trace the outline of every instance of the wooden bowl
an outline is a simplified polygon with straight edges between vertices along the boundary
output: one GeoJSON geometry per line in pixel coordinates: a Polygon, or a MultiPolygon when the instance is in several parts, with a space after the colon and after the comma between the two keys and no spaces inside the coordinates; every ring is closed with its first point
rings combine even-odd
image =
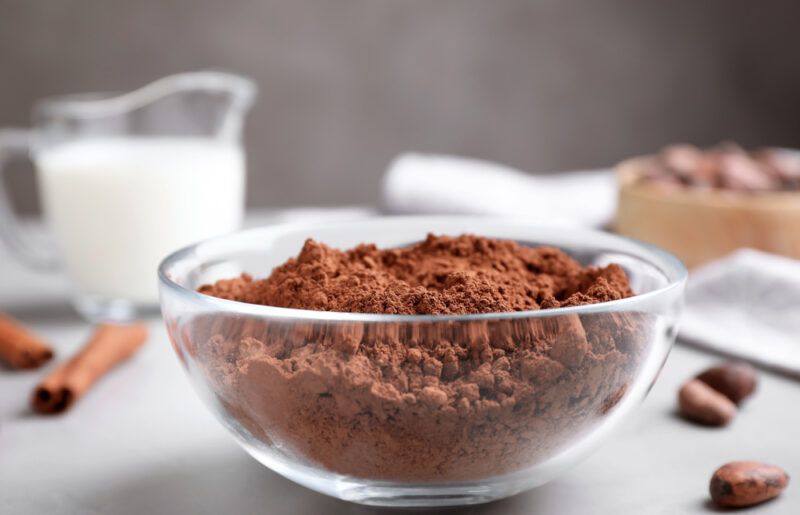
{"type": "Polygon", "coordinates": [[[615,226],[618,233],[663,247],[680,257],[689,268],[728,254],[741,247],[748,247],[800,259],[800,192],[746,193],[720,190],[670,189],[640,180],[652,156],[629,159],[619,164],[616,169],[619,185],[619,204],[615,226]]]}

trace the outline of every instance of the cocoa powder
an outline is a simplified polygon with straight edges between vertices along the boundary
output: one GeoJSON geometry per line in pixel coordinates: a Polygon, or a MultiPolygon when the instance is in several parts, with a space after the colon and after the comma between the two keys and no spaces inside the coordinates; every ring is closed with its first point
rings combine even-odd
{"type": "Polygon", "coordinates": [[[490,239],[467,235],[452,237],[430,235],[423,242],[406,248],[380,250],[374,245],[362,245],[344,252],[308,239],[298,257],[275,269],[268,278],[256,282],[248,275],[200,287],[200,292],[226,299],[273,306],[325,311],[396,314],[461,314],[533,310],[592,303],[619,299],[632,295],[627,278],[621,268],[613,264],[603,268],[584,268],[562,251],[551,247],[530,248],[511,241],[490,239]]]}
{"type": "MultiPolygon", "coordinates": [[[[297,461],[343,475],[410,482],[470,480],[517,471],[544,461],[590,429],[623,399],[650,343],[651,314],[619,310],[611,313],[557,314],[548,317],[502,316],[465,320],[442,319],[346,320],[269,319],[225,313],[203,314],[181,324],[190,359],[196,363],[235,426],[275,459],[297,461]]],[[[237,301],[314,310],[403,314],[460,314],[534,310],[615,300],[633,295],[621,267],[585,268],[560,250],[548,247],[531,248],[512,242],[470,236],[450,237],[429,236],[424,242],[402,249],[380,250],[370,244],[343,252],[309,240],[296,258],[275,269],[269,278],[256,280],[246,275],[202,287],[202,293],[237,301]]]]}

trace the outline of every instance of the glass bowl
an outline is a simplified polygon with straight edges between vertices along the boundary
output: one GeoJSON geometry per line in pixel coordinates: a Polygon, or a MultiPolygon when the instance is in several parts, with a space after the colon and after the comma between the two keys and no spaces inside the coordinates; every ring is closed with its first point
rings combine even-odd
{"type": "Polygon", "coordinates": [[[673,342],[687,274],[682,264],[666,252],[636,241],[596,231],[536,226],[526,221],[471,217],[388,217],[338,223],[282,225],[249,230],[206,241],[171,254],[160,266],[161,307],[172,343],[197,392],[244,449],[267,467],[315,491],[358,503],[389,506],[434,506],[474,504],[509,496],[551,480],[588,455],[640,403],[653,384],[673,342]],[[260,278],[298,252],[309,237],[341,249],[372,241],[382,248],[400,247],[422,240],[428,233],[454,235],[465,233],[517,241],[525,245],[558,246],[586,266],[618,263],[626,272],[637,296],[604,303],[535,311],[465,315],[383,315],[310,311],[248,304],[211,297],[195,292],[199,286],[246,272],[260,278]],[[458,352],[442,356],[441,349],[455,347],[458,352]]]}

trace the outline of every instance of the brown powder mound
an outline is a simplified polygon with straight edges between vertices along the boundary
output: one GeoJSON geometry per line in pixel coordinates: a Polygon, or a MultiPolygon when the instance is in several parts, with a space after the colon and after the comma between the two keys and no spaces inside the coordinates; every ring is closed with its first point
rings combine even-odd
{"type": "Polygon", "coordinates": [[[406,248],[381,250],[374,245],[362,245],[347,251],[340,251],[309,239],[298,256],[274,270],[268,278],[256,281],[247,275],[201,287],[200,292],[222,298],[263,305],[324,311],[395,314],[460,314],[533,310],[616,300],[632,294],[627,278],[621,268],[613,264],[603,268],[584,268],[562,251],[551,247],[529,248],[512,241],[490,239],[468,235],[453,237],[429,235],[423,242],[406,248]]]}
{"type": "MultiPolygon", "coordinates": [[[[307,464],[347,476],[408,482],[473,480],[522,470],[551,458],[602,420],[624,399],[652,342],[653,315],[636,312],[576,314],[454,322],[449,320],[378,322],[280,320],[241,316],[227,312],[200,315],[174,323],[173,338],[183,340],[187,358],[198,366],[236,430],[273,459],[307,464]]],[[[613,300],[632,294],[625,275],[618,266],[583,269],[564,253],[552,248],[527,248],[515,243],[467,236],[452,238],[433,237],[406,249],[381,251],[368,244],[343,253],[309,240],[298,257],[277,268],[268,280],[256,281],[246,276],[202,288],[202,292],[236,300],[310,309],[400,313],[456,313],[524,310],[613,300]]]]}

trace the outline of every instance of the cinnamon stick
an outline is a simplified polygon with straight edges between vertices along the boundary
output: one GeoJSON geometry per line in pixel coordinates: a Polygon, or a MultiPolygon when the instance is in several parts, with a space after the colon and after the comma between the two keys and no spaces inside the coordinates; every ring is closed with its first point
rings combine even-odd
{"type": "Polygon", "coordinates": [[[127,325],[105,324],[99,325],[89,342],[71,359],[60,366],[44,379],[35,389],[32,400],[32,409],[43,414],[54,414],[64,412],[87,391],[98,380],[116,365],[131,356],[147,339],[147,326],[141,323],[127,325]]]}
{"type": "Polygon", "coordinates": [[[15,369],[30,369],[37,368],[53,357],[53,352],[48,344],[17,321],[6,315],[0,313],[0,359],[15,369]]]}

